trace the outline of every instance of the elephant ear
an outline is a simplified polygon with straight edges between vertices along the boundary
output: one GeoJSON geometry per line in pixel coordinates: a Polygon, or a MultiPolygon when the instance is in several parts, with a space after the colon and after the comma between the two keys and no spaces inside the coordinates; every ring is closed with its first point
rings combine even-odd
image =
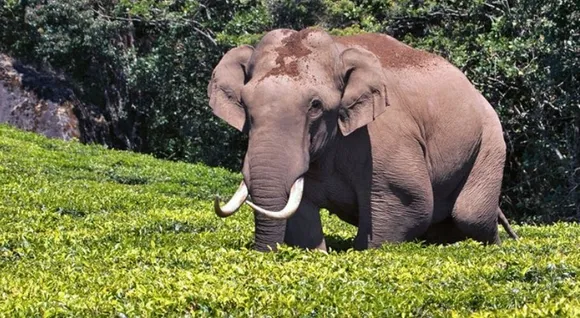
{"type": "Polygon", "coordinates": [[[368,50],[356,48],[349,48],[341,53],[340,57],[342,72],[343,91],[339,113],[339,127],[343,135],[346,136],[358,129],[368,124],[385,111],[388,105],[385,76],[380,63],[376,56],[368,50]]]}
{"type": "Polygon", "coordinates": [[[209,104],[212,109],[214,114],[224,120],[232,126],[241,131],[245,131],[246,119],[245,111],[241,102],[241,90],[248,79],[247,71],[249,62],[254,50],[251,46],[240,46],[229,51],[224,55],[214,70],[208,86],[208,90],[209,104]]]}

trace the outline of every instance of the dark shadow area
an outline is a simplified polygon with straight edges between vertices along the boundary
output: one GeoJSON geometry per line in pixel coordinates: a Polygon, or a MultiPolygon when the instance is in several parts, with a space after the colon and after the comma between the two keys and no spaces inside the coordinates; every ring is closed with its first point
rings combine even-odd
{"type": "Polygon", "coordinates": [[[454,224],[450,216],[448,218],[437,224],[432,224],[428,229],[425,234],[418,238],[418,241],[421,241],[422,245],[447,245],[455,243],[466,239],[466,235],[458,228],[454,224]]]}
{"type": "Polygon", "coordinates": [[[68,215],[75,218],[80,218],[84,217],[89,213],[87,212],[79,209],[66,207],[58,207],[55,212],[59,215],[62,216],[68,215]]]}
{"type": "Polygon", "coordinates": [[[250,250],[254,249],[255,244],[254,244],[253,240],[247,242],[242,246],[245,248],[250,250]]]}
{"type": "Polygon", "coordinates": [[[354,237],[346,238],[336,235],[325,235],[325,239],[328,251],[332,250],[334,252],[341,253],[345,252],[349,249],[353,248],[354,244],[354,237]]]}
{"type": "Polygon", "coordinates": [[[13,67],[17,72],[21,74],[21,79],[22,85],[25,90],[34,92],[40,99],[48,100],[57,103],[62,103],[65,101],[74,99],[75,95],[71,84],[53,74],[42,72],[40,72],[29,66],[23,65],[22,63],[15,61],[13,67]]]}
{"type": "Polygon", "coordinates": [[[108,174],[109,179],[117,183],[127,185],[142,185],[149,184],[150,180],[147,178],[142,176],[134,175],[122,175],[116,174],[113,172],[109,173],[108,174]]]}

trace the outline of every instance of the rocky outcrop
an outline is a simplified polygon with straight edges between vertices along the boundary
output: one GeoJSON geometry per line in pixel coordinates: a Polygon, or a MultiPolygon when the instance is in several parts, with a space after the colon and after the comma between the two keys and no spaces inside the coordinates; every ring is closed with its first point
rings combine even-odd
{"type": "Polygon", "coordinates": [[[63,78],[51,73],[38,71],[32,67],[24,65],[4,54],[0,54],[0,123],[6,123],[27,131],[32,131],[49,137],[69,140],[74,138],[86,143],[93,142],[108,144],[109,128],[104,116],[99,112],[97,107],[81,103],[75,95],[71,85],[63,78]]]}

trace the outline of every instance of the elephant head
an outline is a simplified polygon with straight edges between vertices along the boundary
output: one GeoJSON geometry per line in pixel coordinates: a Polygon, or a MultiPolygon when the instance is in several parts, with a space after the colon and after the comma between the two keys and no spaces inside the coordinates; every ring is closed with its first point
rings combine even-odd
{"type": "Polygon", "coordinates": [[[215,211],[220,217],[229,216],[239,208],[249,194],[252,199],[248,202],[256,212],[256,226],[255,241],[257,250],[266,250],[283,241],[285,222],[297,209],[302,197],[304,177],[311,163],[319,159],[335,141],[368,124],[383,112],[387,106],[386,85],[380,61],[373,53],[361,47],[348,48],[323,31],[315,29],[307,29],[299,32],[284,29],[272,31],[265,35],[255,48],[242,45],[227,52],[215,68],[208,88],[209,102],[215,114],[237,129],[249,134],[249,143],[242,170],[243,180],[237,192],[225,206],[221,207],[216,198],[215,211]]]}

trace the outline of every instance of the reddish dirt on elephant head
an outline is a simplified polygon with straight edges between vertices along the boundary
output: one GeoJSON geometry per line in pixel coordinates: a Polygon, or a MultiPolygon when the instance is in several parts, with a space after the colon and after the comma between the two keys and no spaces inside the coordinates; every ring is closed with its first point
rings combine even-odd
{"type": "Polygon", "coordinates": [[[312,51],[304,45],[303,40],[312,32],[316,32],[316,29],[306,29],[299,32],[294,32],[290,35],[282,40],[283,45],[275,50],[278,55],[275,62],[278,66],[269,71],[261,80],[267,77],[281,75],[286,75],[295,78],[301,76],[298,67],[298,59],[309,55],[312,51]],[[292,58],[292,60],[287,63],[285,61],[286,58],[292,58]]]}
{"type": "Polygon", "coordinates": [[[347,46],[360,46],[374,53],[379,59],[383,67],[401,68],[412,67],[419,67],[426,66],[428,62],[434,60],[435,56],[427,52],[412,48],[388,36],[378,34],[368,33],[350,36],[334,37],[335,41],[347,46]]]}

